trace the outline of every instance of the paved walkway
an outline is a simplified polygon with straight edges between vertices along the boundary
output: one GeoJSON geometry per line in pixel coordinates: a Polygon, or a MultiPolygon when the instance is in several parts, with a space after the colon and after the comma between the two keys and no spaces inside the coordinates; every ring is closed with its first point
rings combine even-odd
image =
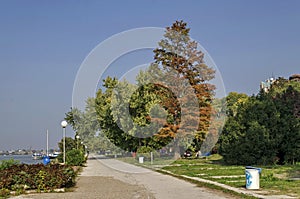
{"type": "Polygon", "coordinates": [[[113,159],[98,159],[94,158],[88,160],[87,167],[85,167],[79,178],[74,192],[58,193],[52,193],[32,194],[16,197],[14,198],[33,199],[41,198],[50,199],[65,198],[80,199],[84,198],[88,199],[92,198],[115,199],[119,198],[126,199],[136,199],[140,198],[144,199],[165,199],[170,198],[174,199],[193,198],[206,198],[219,199],[232,198],[232,196],[228,196],[220,192],[210,190],[176,178],[171,176],[165,175],[143,168],[132,165],[113,159]]]}

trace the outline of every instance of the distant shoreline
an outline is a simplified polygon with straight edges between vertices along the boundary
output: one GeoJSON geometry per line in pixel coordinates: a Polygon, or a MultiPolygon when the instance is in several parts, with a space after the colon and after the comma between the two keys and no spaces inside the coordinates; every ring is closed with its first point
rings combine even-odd
{"type": "Polygon", "coordinates": [[[7,160],[12,159],[20,161],[20,163],[29,164],[37,164],[42,163],[42,162],[41,158],[40,160],[35,160],[33,159],[31,154],[20,154],[22,155],[18,154],[11,154],[7,155],[0,155],[0,163],[3,160],[7,160]]]}

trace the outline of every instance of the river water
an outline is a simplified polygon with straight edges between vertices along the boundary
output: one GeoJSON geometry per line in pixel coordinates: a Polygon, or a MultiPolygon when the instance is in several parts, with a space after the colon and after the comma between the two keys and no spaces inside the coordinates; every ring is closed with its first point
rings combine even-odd
{"type": "Polygon", "coordinates": [[[42,160],[34,160],[31,155],[9,155],[3,156],[5,155],[0,155],[0,161],[3,160],[7,160],[11,159],[18,160],[21,162],[19,163],[31,164],[35,164],[42,163],[42,160]]]}

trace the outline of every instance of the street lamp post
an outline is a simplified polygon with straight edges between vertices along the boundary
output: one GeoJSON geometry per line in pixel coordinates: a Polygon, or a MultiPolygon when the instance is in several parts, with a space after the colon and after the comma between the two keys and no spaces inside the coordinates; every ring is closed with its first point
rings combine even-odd
{"type": "Polygon", "coordinates": [[[65,144],[66,131],[66,127],[68,124],[65,120],[61,122],[61,125],[63,129],[63,162],[65,165],[66,159],[66,151],[65,147],[66,143],[65,144]]]}

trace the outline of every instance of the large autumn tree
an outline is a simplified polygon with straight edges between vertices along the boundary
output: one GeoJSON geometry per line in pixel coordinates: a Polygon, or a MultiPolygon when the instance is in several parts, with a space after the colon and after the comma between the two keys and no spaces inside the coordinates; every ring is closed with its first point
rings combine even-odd
{"type": "Polygon", "coordinates": [[[179,140],[184,140],[187,136],[192,135],[191,137],[196,142],[203,142],[209,129],[211,123],[212,107],[212,103],[215,87],[209,83],[214,77],[215,71],[204,63],[204,53],[199,50],[197,42],[192,40],[190,37],[190,30],[183,21],[177,21],[171,26],[166,28],[166,31],[163,38],[159,43],[159,47],[154,50],[155,55],[154,58],[156,66],[162,70],[165,74],[165,78],[168,83],[167,88],[170,91],[167,96],[165,91],[157,94],[161,96],[163,106],[173,114],[174,122],[165,127],[159,135],[164,136],[167,134],[175,139],[175,143],[179,140]],[[171,93],[175,96],[170,98],[170,93],[171,93]],[[174,98],[178,99],[175,102],[174,98]]]}
{"type": "MultiPolygon", "coordinates": [[[[204,54],[199,50],[197,42],[191,39],[189,34],[190,30],[185,22],[177,21],[171,26],[167,27],[163,39],[158,43],[159,47],[154,50],[154,62],[144,71],[140,71],[136,80],[138,85],[133,85],[125,81],[120,82],[115,78],[107,77],[103,82],[103,89],[98,90],[95,102],[96,119],[98,127],[111,142],[122,149],[129,151],[135,151],[140,147],[144,146],[154,149],[159,149],[169,144],[176,150],[177,156],[180,154],[179,147],[188,148],[194,142],[198,151],[208,132],[211,122],[211,117],[213,113],[212,107],[212,103],[215,87],[209,83],[214,77],[215,71],[204,63],[204,54]]],[[[92,112],[88,108],[87,112],[92,112]]]]}

